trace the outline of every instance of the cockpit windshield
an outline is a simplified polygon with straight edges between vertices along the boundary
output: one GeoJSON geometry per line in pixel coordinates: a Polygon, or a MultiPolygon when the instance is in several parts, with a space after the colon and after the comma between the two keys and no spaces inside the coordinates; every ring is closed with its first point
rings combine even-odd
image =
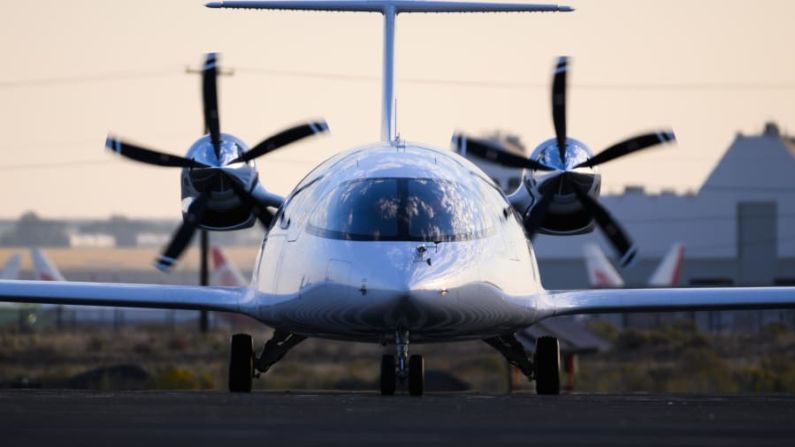
{"type": "Polygon", "coordinates": [[[433,179],[387,178],[369,178],[342,183],[325,195],[310,218],[307,229],[311,234],[334,239],[369,241],[407,241],[444,242],[466,240],[484,237],[494,231],[493,218],[484,207],[484,201],[479,192],[450,181],[433,179]]]}

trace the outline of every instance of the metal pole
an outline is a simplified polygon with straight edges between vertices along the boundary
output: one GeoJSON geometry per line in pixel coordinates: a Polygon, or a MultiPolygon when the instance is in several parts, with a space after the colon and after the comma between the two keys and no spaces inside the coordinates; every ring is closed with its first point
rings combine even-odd
{"type": "MultiPolygon", "coordinates": [[[[208,263],[208,255],[209,235],[207,230],[200,230],[200,286],[209,286],[208,263]]],[[[201,333],[206,333],[209,329],[209,318],[208,311],[202,310],[200,314],[199,327],[201,333]]]]}

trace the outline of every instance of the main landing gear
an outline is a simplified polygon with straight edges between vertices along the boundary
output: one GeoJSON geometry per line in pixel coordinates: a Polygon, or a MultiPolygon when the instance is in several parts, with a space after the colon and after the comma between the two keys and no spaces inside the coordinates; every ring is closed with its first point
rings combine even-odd
{"type": "Polygon", "coordinates": [[[380,391],[382,395],[394,395],[398,380],[402,383],[408,382],[409,395],[420,396],[424,393],[424,361],[421,355],[414,355],[408,356],[409,335],[408,331],[396,331],[396,346],[397,356],[387,355],[382,355],[380,378],[380,391]]]}
{"type": "Polygon", "coordinates": [[[536,341],[536,350],[534,356],[535,372],[536,390],[537,394],[556,395],[560,393],[560,379],[559,375],[560,363],[559,344],[557,338],[549,336],[539,337],[536,341]]]}
{"type": "Polygon", "coordinates": [[[528,357],[523,347],[513,334],[501,335],[483,340],[502,354],[511,365],[517,368],[531,381],[535,380],[537,394],[552,395],[557,395],[560,391],[559,366],[559,344],[557,338],[548,336],[540,337],[536,340],[536,348],[532,363],[528,357]]]}
{"type": "Polygon", "coordinates": [[[305,339],[305,337],[284,331],[276,330],[271,338],[265,345],[259,357],[255,357],[252,338],[249,334],[236,334],[232,336],[231,342],[229,372],[229,392],[250,392],[252,388],[252,379],[267,371],[276,363],[281,360],[288,351],[305,339]]]}

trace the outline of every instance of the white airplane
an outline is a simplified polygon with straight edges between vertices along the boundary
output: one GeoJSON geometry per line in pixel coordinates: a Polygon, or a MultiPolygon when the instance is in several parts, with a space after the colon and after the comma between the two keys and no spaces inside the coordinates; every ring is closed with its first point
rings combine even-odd
{"type": "MultiPolygon", "coordinates": [[[[540,338],[531,360],[513,334],[544,319],[562,315],[715,309],[795,308],[795,288],[620,289],[548,291],[543,288],[527,225],[534,197],[527,191],[520,202],[507,199],[478,167],[450,151],[399,140],[394,119],[394,23],[398,13],[429,12],[571,11],[566,7],[551,5],[398,0],[315,0],[311,1],[256,1],[212,2],[208,7],[372,12],[384,14],[384,62],[382,142],[348,150],[325,161],[308,174],[283,201],[266,192],[258,182],[252,159],[276,148],[276,144],[259,145],[249,151],[241,140],[219,132],[214,84],[215,56],[210,56],[204,70],[205,114],[210,134],[199,139],[183,157],[161,154],[110,138],[107,145],[123,155],[152,163],[182,167],[184,223],[175,240],[187,239],[196,227],[221,228],[259,219],[268,225],[249,286],[230,288],[125,284],[0,281],[0,301],[190,309],[243,313],[275,329],[273,338],[256,354],[249,334],[235,334],[231,341],[229,389],[235,392],[250,392],[253,378],[267,371],[292,348],[308,337],[395,345],[395,354],[384,354],[381,363],[380,392],[386,396],[395,393],[397,381],[406,382],[411,395],[424,393],[424,361],[421,355],[409,355],[409,343],[485,340],[535,383],[538,394],[559,393],[559,344],[553,337],[540,338]],[[273,216],[267,207],[278,209],[273,216]]],[[[634,148],[624,145],[595,157],[584,144],[566,138],[562,117],[564,98],[556,89],[554,115],[562,147],[555,140],[542,144],[524,164],[524,186],[516,194],[536,188],[546,191],[539,201],[552,214],[576,201],[594,213],[604,213],[595,201],[593,161],[614,158],[634,148]]],[[[560,61],[555,82],[565,81],[566,61],[560,61]]],[[[315,123],[302,127],[301,137],[321,129],[315,123]]],[[[160,265],[173,265],[174,258],[169,250],[160,265]]],[[[666,142],[671,135],[659,133],[653,142],[666,142]]],[[[580,225],[594,227],[589,218],[580,225]]]]}
{"type": "MultiPolygon", "coordinates": [[[[590,285],[594,288],[620,288],[625,286],[624,280],[610,262],[598,245],[590,243],[584,245],[583,252],[590,285]]],[[[654,288],[677,286],[684,257],[684,244],[676,243],[669,250],[651,276],[647,285],[654,288]]]]}
{"type": "Polygon", "coordinates": [[[19,278],[20,269],[21,263],[21,256],[18,254],[14,254],[8,258],[4,266],[0,271],[0,280],[14,280],[19,278]]]}

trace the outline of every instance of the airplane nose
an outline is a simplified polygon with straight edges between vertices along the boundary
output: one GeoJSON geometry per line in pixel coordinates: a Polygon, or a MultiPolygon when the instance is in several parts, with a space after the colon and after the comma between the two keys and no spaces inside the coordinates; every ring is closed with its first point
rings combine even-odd
{"type": "Polygon", "coordinates": [[[367,293],[375,306],[374,311],[389,328],[404,328],[410,330],[426,327],[434,321],[450,319],[449,313],[456,295],[432,278],[426,278],[411,272],[404,272],[400,275],[395,275],[376,284],[369,285],[367,293]]]}

